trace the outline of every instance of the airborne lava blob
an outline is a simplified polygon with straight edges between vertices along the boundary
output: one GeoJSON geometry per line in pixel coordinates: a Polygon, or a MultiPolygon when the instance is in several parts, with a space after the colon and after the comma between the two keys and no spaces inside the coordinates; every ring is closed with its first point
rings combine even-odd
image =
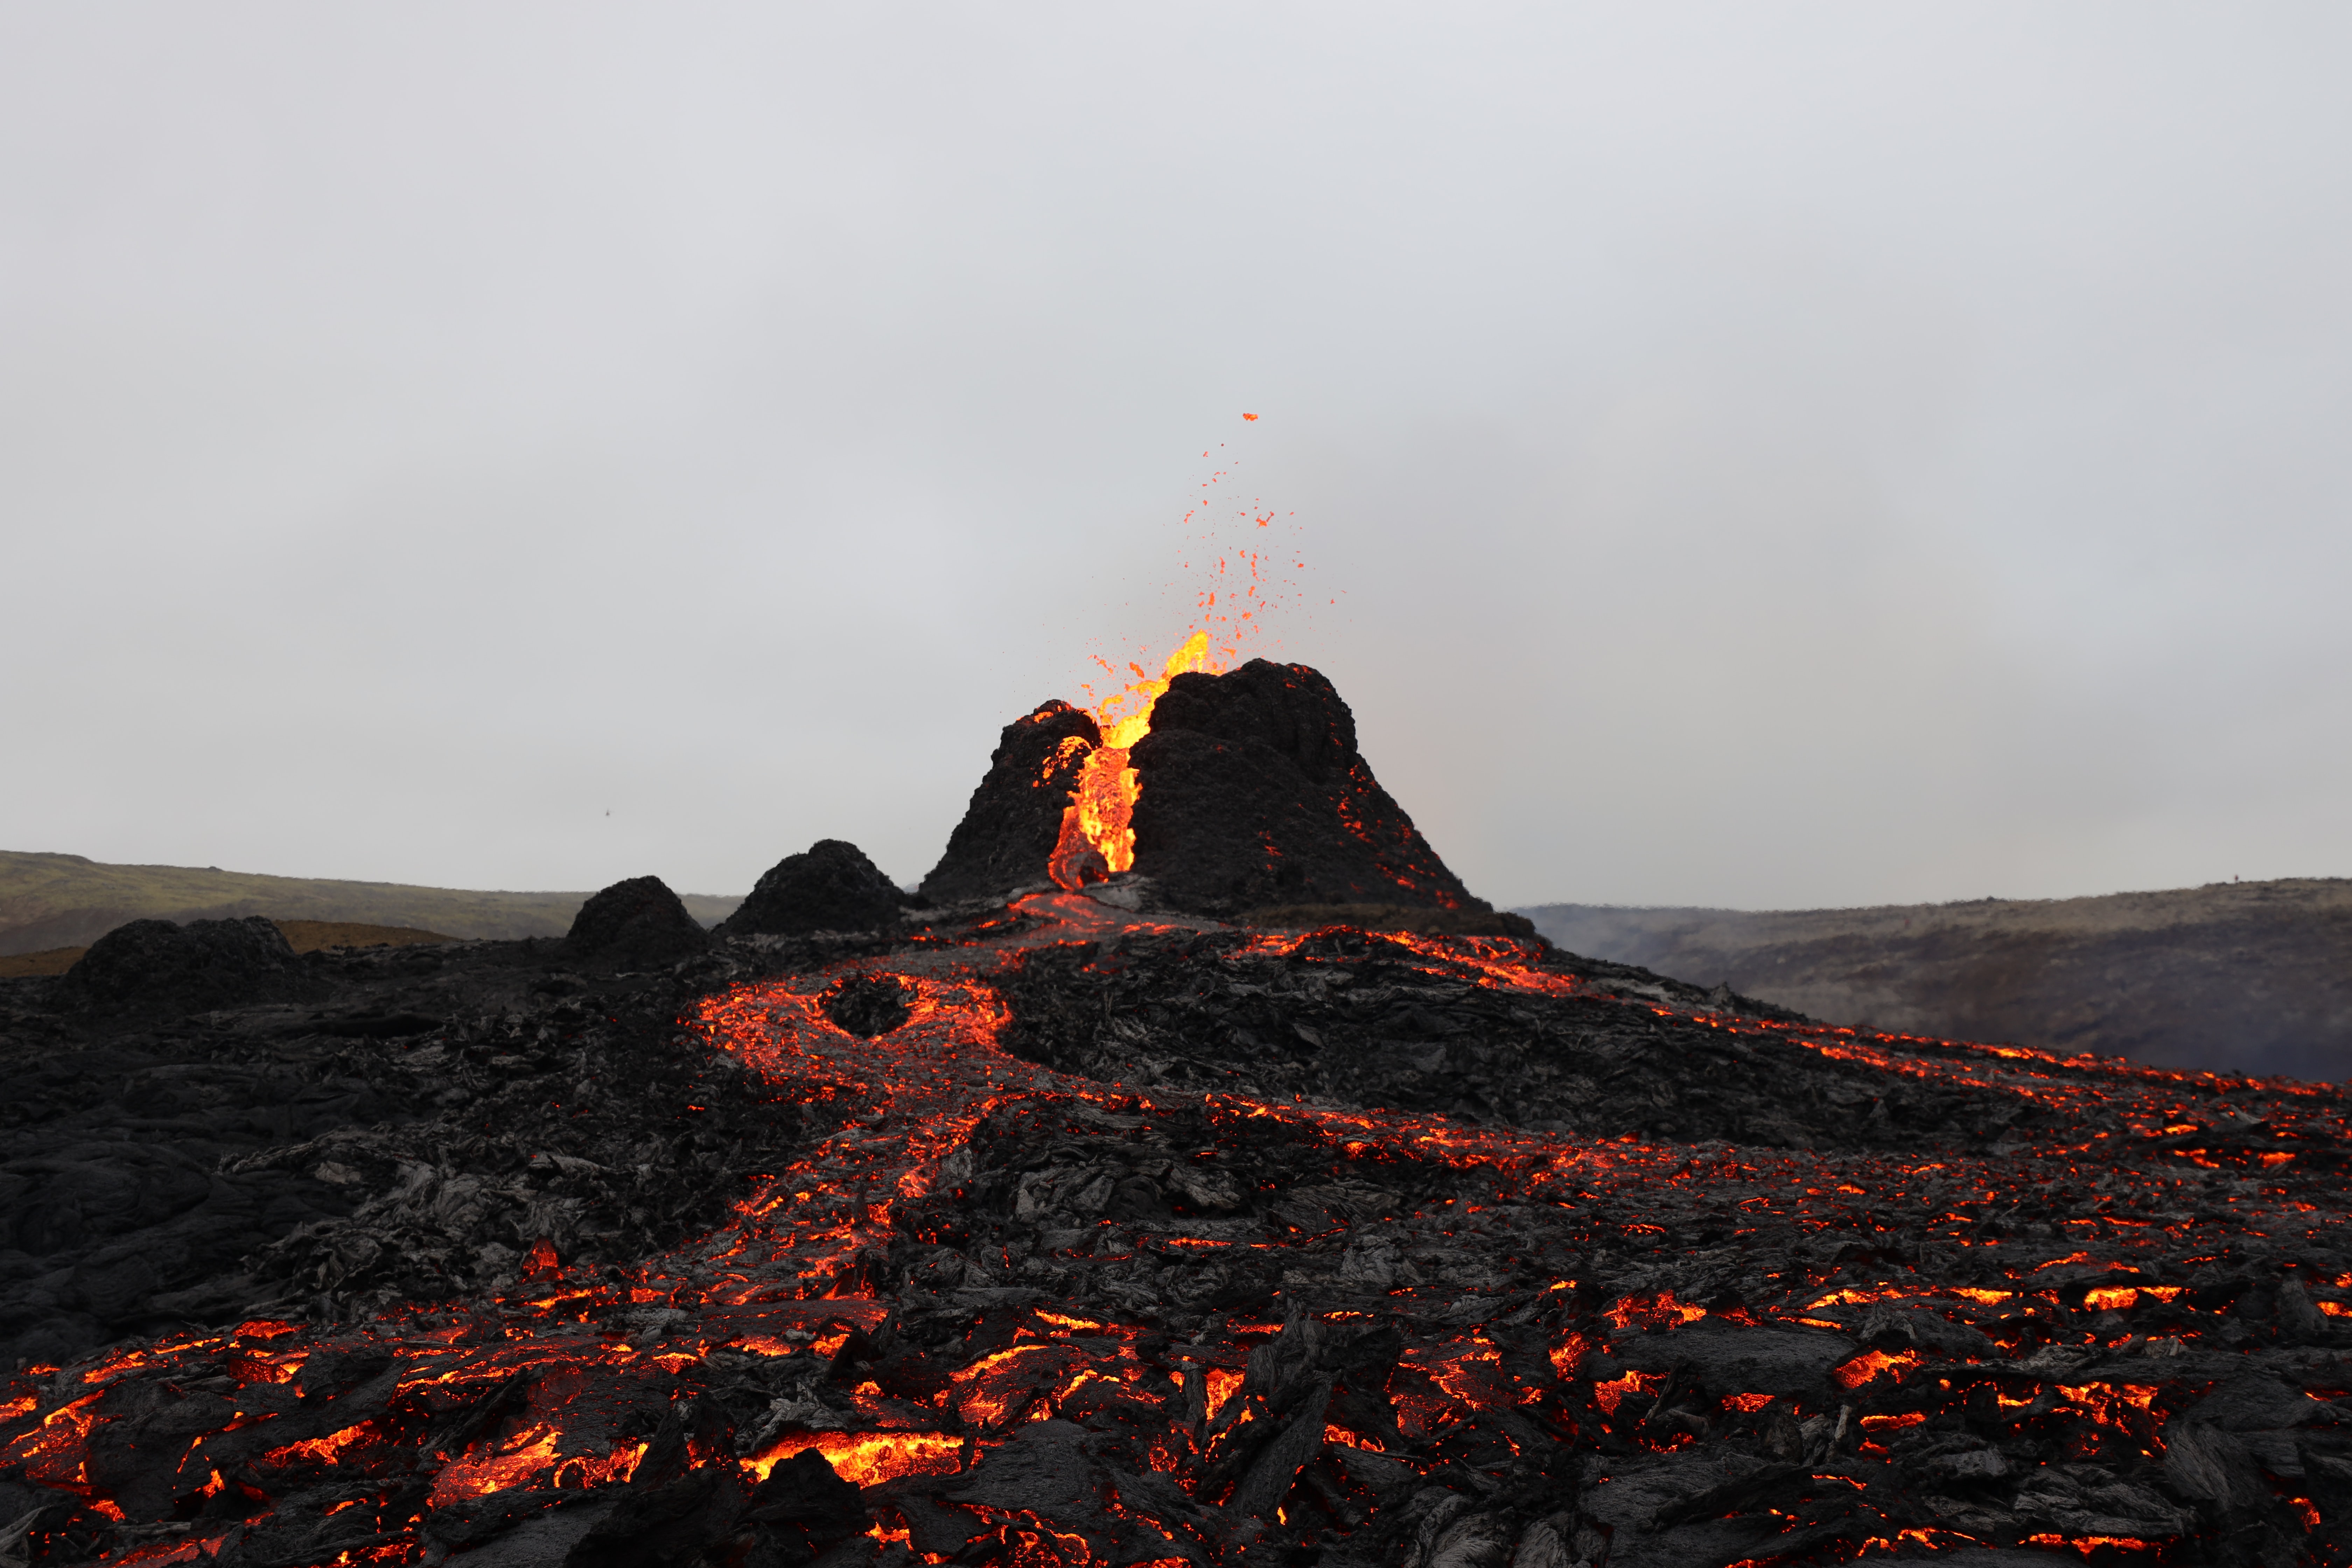
{"type": "MultiPolygon", "coordinates": [[[[1153,707],[1176,676],[1188,673],[1223,674],[1262,639],[1269,613],[1284,607],[1297,595],[1290,572],[1303,570],[1306,563],[1261,541],[1277,517],[1255,501],[1212,521],[1203,517],[1214,502],[1202,500],[1184,513],[1183,525],[1201,531],[1188,539],[1182,570],[1193,578],[1193,629],[1154,673],[1137,658],[1117,664],[1097,654],[1094,661],[1112,683],[1104,696],[1086,688],[1101,742],[1087,754],[1047,868],[1055,884],[1069,891],[1134,868],[1133,811],[1141,787],[1128,753],[1150,731],[1153,707]],[[1238,524],[1238,538],[1225,539],[1223,529],[1238,524]]],[[[1221,468],[1200,486],[1213,491],[1230,473],[1221,468]]],[[[1243,420],[1255,423],[1259,416],[1244,412],[1243,420]]]]}

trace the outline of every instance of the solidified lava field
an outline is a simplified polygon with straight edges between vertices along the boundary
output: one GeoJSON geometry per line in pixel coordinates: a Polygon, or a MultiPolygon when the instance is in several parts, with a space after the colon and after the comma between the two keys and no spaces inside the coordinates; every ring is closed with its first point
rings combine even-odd
{"type": "Polygon", "coordinates": [[[2343,1090],[1835,1028],[1521,940],[1241,929],[1129,912],[1073,890],[856,940],[743,937],[642,972],[524,943],[319,958],[270,999],[177,1016],[83,1020],[43,981],[9,983],[5,1334],[47,1354],[0,1382],[0,1563],[300,1564],[1315,1564],[1465,1568],[1832,1563],[1889,1557],[1969,1565],[2343,1563],[2352,1559],[2352,1271],[2343,1090]]]}

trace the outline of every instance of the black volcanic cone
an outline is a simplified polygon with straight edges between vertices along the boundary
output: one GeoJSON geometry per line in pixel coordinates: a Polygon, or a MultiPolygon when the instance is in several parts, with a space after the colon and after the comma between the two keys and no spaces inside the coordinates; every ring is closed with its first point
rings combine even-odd
{"type": "Polygon", "coordinates": [[[920,886],[923,897],[939,902],[1000,895],[1017,886],[1046,880],[1046,866],[1057,841],[1061,821],[1087,755],[1100,743],[1099,731],[1088,713],[1054,699],[1003,729],[988,772],[977,788],[940,862],[920,886]]]}
{"type": "Polygon", "coordinates": [[[1311,668],[1257,659],[1224,675],[1179,674],[1153,709],[1150,731],[1129,753],[1141,788],[1133,816],[1136,871],[1153,879],[1169,903],[1198,912],[1221,915],[1273,904],[1379,904],[1487,910],[1460,882],[1377,780],[1357,749],[1352,713],[1326,677],[1311,668]]]}
{"type": "Polygon", "coordinates": [[[67,973],[59,985],[60,995],[86,1008],[187,1011],[309,998],[319,986],[276,925],[265,917],[193,921],[184,925],[160,920],[133,921],[103,934],[67,973]]]}
{"type": "MultiPolygon", "coordinates": [[[[1179,909],[1219,916],[1272,905],[1368,905],[1486,911],[1490,906],[1470,895],[1375,778],[1356,748],[1352,714],[1326,678],[1308,667],[1255,660],[1225,675],[1180,674],[1156,702],[1150,732],[1129,754],[1141,788],[1133,817],[1136,871],[1155,880],[1165,901],[1179,909]]],[[[1065,810],[1100,732],[1087,713],[1055,700],[1008,726],[940,865],[922,884],[925,896],[937,900],[990,896],[1045,879],[1065,810]]]]}
{"type": "Polygon", "coordinates": [[[657,877],[646,876],[617,882],[588,899],[577,914],[566,938],[566,952],[580,960],[600,959],[615,964],[664,964],[706,951],[709,939],[673,890],[657,877]]]}
{"type": "Polygon", "coordinates": [[[898,888],[855,844],[827,838],[815,843],[807,851],[786,857],[761,878],[740,906],[714,930],[717,935],[796,934],[817,931],[872,931],[894,924],[904,899],[898,888]]]}

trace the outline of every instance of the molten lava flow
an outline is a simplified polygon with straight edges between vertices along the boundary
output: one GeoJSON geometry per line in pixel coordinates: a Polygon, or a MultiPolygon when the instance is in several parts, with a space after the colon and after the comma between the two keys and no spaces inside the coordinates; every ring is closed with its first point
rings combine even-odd
{"type": "Polygon", "coordinates": [[[810,1452],[867,1493],[856,1529],[898,1562],[1171,1564],[1276,1561],[1440,1515],[1408,1500],[1444,1488],[1454,1562],[1503,1562],[1506,1489],[1588,1474],[1522,1510],[1517,1561],[1562,1563],[1583,1514],[1631,1538],[1686,1531],[1671,1559],[1787,1565],[1977,1549],[2063,1552],[2052,1561],[2249,1562],[2231,1542],[2311,1538],[2306,1561],[2342,1561],[2321,1533],[2345,1505],[2342,1322],[2352,1281],[2336,1250],[2352,1143],[2338,1098],[2268,1085],[2258,1119],[2217,1113],[2248,1086],[2124,1064],[1605,1001],[1535,944],[1482,938],[1381,938],[1377,967],[1309,937],[1232,935],[1234,950],[1341,995],[1411,987],[1423,1005],[1479,992],[1588,1021],[1614,1007],[1729,1038],[2054,1110],[2003,1152],[1649,1142],[1382,1110],[1111,1084],[1063,1074],[1005,1050],[1004,964],[1016,947],[1151,933],[1085,898],[1024,900],[1024,931],[739,984],[695,1005],[698,1036],[812,1131],[716,1233],[634,1268],[594,1271],[540,1257],[506,1298],[338,1323],[252,1321],[0,1378],[0,1485],[42,1488],[17,1562],[438,1563],[455,1541],[613,1489],[607,1518],[646,1520],[689,1497],[664,1464],[717,1471],[743,1494],[810,1452]],[[2148,1477],[2183,1476],[2214,1427],[2172,1419],[2226,1383],[2236,1409],[2278,1424],[2262,1456],[2307,1458],[2294,1491],[2229,1503],[2279,1533],[2214,1536],[2148,1477]],[[824,1008],[824,980],[850,969],[898,975],[910,996],[907,1022],[873,1038],[845,1033],[824,1008]],[[1691,1489],[1622,1507],[1611,1477],[1674,1477],[1660,1455],[1738,1455],[1736,1488],[1694,1463],[1691,1489]],[[1243,1191],[1215,1173],[1249,1150],[1276,1151],[1312,1179],[1243,1191]],[[2294,1275],[2227,1275],[2216,1263],[2270,1234],[2294,1247],[2294,1275]],[[1153,1169],[1182,1206],[1118,1203],[1114,1169],[1153,1169]],[[1712,1284],[1658,1278],[1678,1251],[1712,1284]],[[1177,1332],[1168,1305],[1190,1299],[1195,1331],[1177,1332]],[[1020,1215],[1082,1212],[1083,1226],[1020,1215]]]}
{"type": "Polygon", "coordinates": [[[1129,764],[1129,749],[1149,731],[1152,707],[1178,674],[1223,672],[1223,663],[1211,654],[1208,631],[1197,630],[1168,658],[1160,676],[1153,677],[1138,665],[1128,666],[1135,678],[1094,710],[1103,743],[1087,756],[1047,868],[1055,884],[1070,891],[1133,868],[1134,838],[1130,817],[1140,790],[1137,773],[1129,764]]]}

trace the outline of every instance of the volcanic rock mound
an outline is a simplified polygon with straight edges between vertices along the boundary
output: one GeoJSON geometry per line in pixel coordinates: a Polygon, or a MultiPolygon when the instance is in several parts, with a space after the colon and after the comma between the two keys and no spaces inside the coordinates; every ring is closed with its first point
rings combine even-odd
{"type": "Polygon", "coordinates": [[[743,903],[713,931],[719,936],[795,935],[819,931],[869,931],[895,924],[905,900],[898,888],[854,845],[841,840],[820,840],[803,853],[788,856],[761,877],[743,903]]]}
{"type": "Polygon", "coordinates": [[[1055,699],[1003,728],[989,770],[973,794],[965,815],[952,834],[941,860],[920,885],[924,898],[941,903],[1003,894],[1013,889],[1044,882],[1064,816],[1087,754],[1101,744],[1100,731],[1089,714],[1055,699]]]}
{"type": "Polygon", "coordinates": [[[1220,914],[1265,904],[1375,902],[1485,910],[1439,858],[1358,752],[1351,712],[1327,679],[1309,667],[1254,660],[1227,675],[1179,674],[1154,707],[1151,731],[1130,752],[1142,788],[1134,814],[1137,869],[1157,880],[1164,896],[1179,908],[1220,914]]]}
{"type": "Polygon", "coordinates": [[[673,890],[657,877],[646,876],[617,882],[590,898],[577,915],[564,942],[567,953],[575,959],[624,966],[667,964],[707,950],[709,939],[673,890]]]}
{"type": "Polygon", "coordinates": [[[299,1000],[319,989],[281,932],[270,920],[257,916],[241,919],[192,921],[184,926],[159,920],[133,921],[102,935],[61,979],[59,997],[89,1008],[190,1012],[262,1002],[299,1000]]]}

